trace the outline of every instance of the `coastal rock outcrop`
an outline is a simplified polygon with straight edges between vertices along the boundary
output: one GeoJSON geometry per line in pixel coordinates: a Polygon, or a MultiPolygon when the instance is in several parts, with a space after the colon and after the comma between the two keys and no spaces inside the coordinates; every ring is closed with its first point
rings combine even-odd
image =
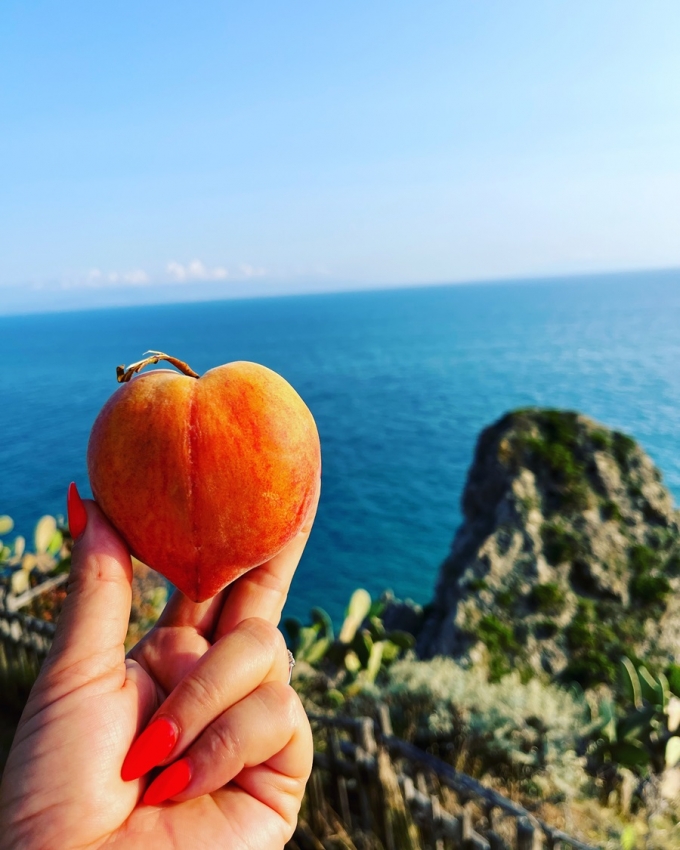
{"type": "Polygon", "coordinates": [[[464,521],[456,533],[451,552],[442,565],[433,602],[428,607],[417,639],[420,656],[450,655],[464,664],[486,664],[493,680],[516,668],[530,676],[539,673],[589,686],[613,681],[621,655],[666,667],[680,655],[680,516],[655,464],[633,439],[574,412],[531,408],[510,412],[481,433],[462,499],[464,521]]]}

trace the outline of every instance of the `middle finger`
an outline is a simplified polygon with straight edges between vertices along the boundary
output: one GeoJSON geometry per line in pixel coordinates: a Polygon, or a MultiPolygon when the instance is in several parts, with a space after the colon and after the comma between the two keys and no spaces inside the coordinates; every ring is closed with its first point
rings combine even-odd
{"type": "Polygon", "coordinates": [[[121,774],[125,781],[135,780],[155,767],[178,757],[212,721],[263,683],[273,681],[287,681],[289,673],[287,652],[283,635],[271,624],[256,617],[244,621],[214,644],[179,683],[158,709],[146,728],[133,744],[124,762],[121,774]]]}

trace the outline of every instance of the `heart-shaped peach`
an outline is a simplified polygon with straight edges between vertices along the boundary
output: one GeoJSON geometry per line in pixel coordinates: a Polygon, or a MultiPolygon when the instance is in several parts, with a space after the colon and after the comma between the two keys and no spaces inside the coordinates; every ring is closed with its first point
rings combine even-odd
{"type": "Polygon", "coordinates": [[[301,529],[319,485],[320,449],[318,434],[312,414],[295,390],[280,375],[256,363],[236,362],[213,368],[200,377],[177,359],[153,351],[152,356],[126,369],[119,367],[119,380],[124,384],[111,396],[97,417],[90,436],[87,459],[90,482],[96,501],[138,558],[161,573],[195,602],[206,600],[243,573],[277,554],[301,529]],[[134,376],[144,365],[168,359],[184,373],[161,369],[134,376]]]}

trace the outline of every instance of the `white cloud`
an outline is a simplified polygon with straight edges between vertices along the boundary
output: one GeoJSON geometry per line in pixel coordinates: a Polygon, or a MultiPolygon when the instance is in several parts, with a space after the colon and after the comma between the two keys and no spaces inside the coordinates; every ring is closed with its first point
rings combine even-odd
{"type": "Polygon", "coordinates": [[[124,282],[136,285],[148,283],[150,279],[148,274],[143,269],[137,269],[127,272],[122,275],[122,279],[124,282]]]}
{"type": "Polygon", "coordinates": [[[239,270],[242,276],[246,278],[261,277],[267,274],[267,269],[260,267],[255,267],[249,264],[245,263],[240,263],[239,270]]]}
{"type": "Polygon", "coordinates": [[[174,280],[180,282],[194,280],[200,281],[219,280],[225,280],[229,275],[227,269],[221,266],[210,268],[206,267],[204,263],[198,259],[194,259],[185,265],[175,261],[170,261],[165,268],[169,276],[174,280]]]}
{"type": "Polygon", "coordinates": [[[100,289],[112,287],[141,286],[148,285],[161,286],[169,282],[190,284],[216,282],[229,280],[241,281],[264,277],[270,274],[270,270],[244,262],[230,270],[222,265],[208,266],[201,260],[197,258],[185,263],[172,260],[165,265],[165,273],[159,271],[150,273],[140,267],[126,270],[106,269],[93,267],[86,271],[67,275],[62,279],[61,287],[66,289],[79,288],[100,289]]]}
{"type": "Polygon", "coordinates": [[[62,283],[65,288],[71,288],[85,285],[92,288],[99,288],[114,284],[142,285],[151,282],[149,274],[143,269],[134,269],[122,272],[116,271],[103,272],[100,268],[91,268],[84,277],[78,275],[69,278],[62,283]]]}

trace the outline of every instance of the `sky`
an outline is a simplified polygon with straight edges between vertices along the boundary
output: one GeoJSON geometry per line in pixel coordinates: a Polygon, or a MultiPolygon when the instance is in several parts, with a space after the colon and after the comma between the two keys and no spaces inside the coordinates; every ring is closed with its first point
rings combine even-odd
{"type": "Polygon", "coordinates": [[[680,2],[657,0],[497,0],[318,2],[140,0],[4,0],[0,5],[0,313],[36,309],[409,285],[680,266],[680,2]]]}

